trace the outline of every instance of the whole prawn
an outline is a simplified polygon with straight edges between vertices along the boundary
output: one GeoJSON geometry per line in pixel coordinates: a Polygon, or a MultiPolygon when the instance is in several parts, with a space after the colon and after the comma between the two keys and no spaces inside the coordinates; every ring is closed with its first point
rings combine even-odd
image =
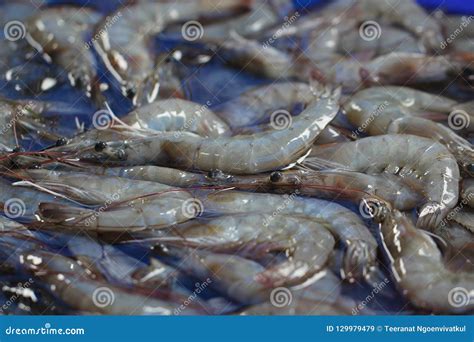
{"type": "Polygon", "coordinates": [[[324,168],[337,168],[373,174],[394,174],[421,186],[426,199],[420,210],[417,226],[428,228],[437,226],[457,203],[459,194],[459,185],[460,175],[456,159],[444,146],[430,139],[410,135],[392,134],[364,138],[353,142],[325,145],[313,150],[309,158],[305,160],[304,165],[317,169],[324,168]]]}

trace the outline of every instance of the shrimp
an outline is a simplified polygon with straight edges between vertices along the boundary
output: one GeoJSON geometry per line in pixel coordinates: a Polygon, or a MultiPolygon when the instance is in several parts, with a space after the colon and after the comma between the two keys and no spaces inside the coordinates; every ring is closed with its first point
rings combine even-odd
{"type": "Polygon", "coordinates": [[[340,279],[328,270],[323,270],[314,276],[308,284],[288,289],[275,289],[267,298],[265,302],[258,304],[252,305],[240,311],[240,315],[344,315],[354,314],[354,309],[357,305],[353,300],[345,296],[341,292],[340,279]]]}
{"type": "Polygon", "coordinates": [[[192,197],[187,193],[180,190],[176,190],[159,194],[152,194],[118,202],[108,201],[102,206],[95,210],[68,205],[45,202],[40,203],[38,213],[40,219],[48,224],[47,226],[60,227],[90,231],[117,232],[125,232],[138,231],[148,229],[161,229],[182,222],[189,220],[200,214],[193,206],[188,210],[188,203],[194,203],[192,197]]]}
{"type": "Polygon", "coordinates": [[[272,112],[283,109],[290,108],[295,105],[299,104],[306,106],[315,98],[314,94],[310,86],[304,83],[298,82],[283,82],[263,86],[252,89],[243,93],[237,97],[226,102],[217,108],[217,114],[226,121],[233,130],[243,127],[251,126],[260,123],[269,117],[272,112]]]}
{"type": "MultiPolygon", "coordinates": [[[[162,299],[137,292],[133,293],[127,289],[115,286],[95,280],[94,276],[88,273],[86,269],[74,260],[55,254],[45,252],[29,251],[20,255],[20,260],[23,260],[24,265],[34,273],[36,277],[47,283],[51,292],[72,308],[89,312],[112,315],[173,315],[173,310],[181,304],[176,298],[162,299]]],[[[197,314],[201,312],[191,306],[186,308],[183,314],[197,314]]]]}
{"type": "Polygon", "coordinates": [[[234,175],[226,174],[219,170],[213,170],[207,173],[190,172],[172,168],[148,165],[132,167],[115,167],[71,166],[58,163],[50,165],[52,169],[65,171],[84,172],[100,175],[114,176],[143,181],[155,182],[175,187],[185,188],[206,189],[232,188],[238,190],[249,190],[257,192],[292,193],[296,190],[302,195],[335,199],[342,198],[351,200],[358,204],[364,199],[377,198],[389,203],[395,208],[402,210],[414,209],[423,198],[420,194],[421,189],[417,189],[416,184],[409,185],[396,176],[388,175],[369,175],[358,172],[339,170],[330,170],[316,171],[308,169],[277,171],[270,173],[263,173],[255,175],[234,175]]]}
{"type": "Polygon", "coordinates": [[[462,226],[452,220],[448,225],[441,225],[436,228],[434,232],[443,242],[442,249],[445,262],[447,267],[455,271],[465,271],[474,272],[474,252],[472,247],[474,244],[474,234],[462,226]]]}
{"type": "MultiPolygon", "coordinates": [[[[80,8],[72,6],[63,6],[42,9],[35,15],[28,19],[27,24],[29,43],[45,56],[46,60],[58,64],[68,72],[68,77],[72,86],[77,87],[84,91],[88,97],[97,95],[97,77],[95,59],[92,51],[85,41],[86,36],[90,34],[93,28],[101,19],[101,15],[93,10],[86,8],[80,8]]],[[[102,105],[99,98],[94,98],[97,104],[102,105]]]]}
{"type": "Polygon", "coordinates": [[[61,171],[39,170],[18,170],[10,176],[23,180],[14,184],[17,186],[33,187],[37,189],[57,194],[61,194],[66,198],[87,205],[98,205],[110,202],[121,202],[138,198],[152,194],[161,194],[160,197],[166,203],[166,198],[177,201],[180,197],[183,201],[190,198],[189,194],[183,191],[172,191],[176,189],[166,185],[154,182],[135,180],[114,176],[96,176],[84,173],[61,171]]]}
{"type": "Polygon", "coordinates": [[[135,110],[123,117],[121,121],[130,126],[137,129],[163,132],[168,131],[183,131],[192,132],[205,137],[216,137],[221,135],[225,135],[229,131],[229,127],[215,114],[204,105],[180,99],[170,99],[159,101],[146,105],[135,110]]]}
{"type": "Polygon", "coordinates": [[[435,312],[446,313],[459,313],[468,312],[474,308],[473,302],[469,300],[474,294],[474,274],[465,272],[453,272],[447,269],[443,262],[443,258],[436,244],[430,236],[422,230],[415,228],[410,220],[400,212],[395,211],[385,211],[381,218],[381,233],[386,250],[390,257],[391,266],[394,277],[406,297],[417,307],[435,312]],[[458,296],[462,296],[467,294],[467,302],[463,305],[453,305],[459,300],[458,296]]]}
{"type": "Polygon", "coordinates": [[[349,102],[344,105],[347,116],[352,125],[357,126],[359,132],[366,132],[372,135],[377,135],[389,133],[395,134],[400,133],[417,135],[429,138],[439,142],[447,147],[449,151],[453,154],[463,167],[469,170],[474,162],[474,149],[468,141],[462,138],[450,129],[442,125],[423,118],[433,116],[437,113],[446,115],[453,112],[457,103],[449,99],[409,88],[393,87],[375,87],[363,90],[354,95],[349,102]]]}
{"type": "MultiPolygon", "coordinates": [[[[120,85],[123,95],[132,99],[135,105],[153,102],[168,86],[167,82],[162,82],[162,72],[155,62],[150,50],[154,36],[163,31],[166,27],[176,23],[194,20],[204,16],[211,16],[222,11],[232,11],[246,6],[248,1],[228,0],[222,1],[204,0],[182,1],[178,4],[162,1],[157,2],[137,1],[109,15],[113,18],[119,18],[121,24],[111,25],[107,19],[103,20],[96,25],[95,34],[98,39],[94,41],[94,45],[105,66],[120,85]]],[[[170,91],[174,93],[181,93],[178,89],[170,91]]]]}
{"type": "Polygon", "coordinates": [[[371,272],[372,268],[376,263],[376,255],[377,243],[365,225],[357,215],[339,204],[311,198],[300,198],[294,194],[286,196],[227,191],[223,191],[210,194],[203,198],[203,206],[205,212],[231,215],[249,213],[271,214],[268,221],[278,220],[281,215],[304,218],[314,221],[323,223],[332,234],[347,247],[344,258],[344,279],[361,279],[371,272]]]}
{"type": "Polygon", "coordinates": [[[278,216],[275,221],[267,214],[250,214],[245,216],[240,215],[224,216],[205,221],[193,221],[178,227],[169,234],[157,237],[156,241],[161,243],[182,245],[204,249],[211,249],[221,252],[231,251],[241,253],[250,258],[258,257],[269,252],[284,252],[289,259],[282,262],[278,262],[264,271],[258,274],[258,281],[268,287],[285,286],[299,284],[313,275],[325,265],[334,247],[335,243],[333,236],[327,231],[324,225],[307,219],[278,216]]]}
{"type": "Polygon", "coordinates": [[[361,13],[367,18],[381,18],[382,22],[387,22],[400,25],[401,26],[419,38],[424,45],[429,50],[438,50],[444,39],[442,32],[441,25],[433,18],[428,15],[422,7],[417,4],[414,0],[403,1],[393,0],[384,1],[370,0],[364,0],[357,3],[361,6],[361,13]]]}
{"type": "Polygon", "coordinates": [[[250,304],[262,302],[268,297],[270,289],[256,279],[259,275],[265,272],[265,268],[257,262],[235,255],[208,252],[199,250],[191,251],[181,249],[171,248],[169,252],[172,255],[181,257],[178,266],[181,270],[191,275],[200,279],[205,279],[214,288],[221,293],[240,303],[250,304]]]}
{"type": "Polygon", "coordinates": [[[243,69],[254,74],[271,79],[295,79],[299,81],[306,82],[311,79],[322,80],[321,71],[304,55],[295,56],[270,46],[266,46],[256,40],[249,39],[242,37],[235,33],[232,33],[229,38],[219,45],[218,56],[229,64],[243,69]]]}
{"type": "Polygon", "coordinates": [[[118,141],[108,142],[99,149],[88,148],[73,153],[80,159],[87,162],[104,163],[108,165],[138,165],[151,163],[157,165],[172,165],[180,168],[206,170],[220,169],[225,172],[240,174],[252,174],[281,168],[294,162],[306,152],[320,133],[336,115],[338,110],[339,89],[331,93],[327,90],[320,93],[319,98],[310,104],[299,116],[294,119],[287,129],[275,129],[271,131],[250,135],[241,135],[230,137],[204,138],[191,133],[185,132],[178,136],[173,133],[164,133],[151,137],[126,141],[118,141]],[[236,156],[243,157],[237,160],[236,156]]]}
{"type": "Polygon", "coordinates": [[[395,174],[412,183],[419,184],[427,201],[421,207],[417,224],[418,227],[433,228],[440,223],[457,203],[459,194],[459,182],[460,176],[457,161],[444,146],[432,140],[412,135],[391,134],[365,138],[352,142],[321,146],[313,150],[310,156],[303,164],[311,168],[339,168],[371,174],[395,174]]]}

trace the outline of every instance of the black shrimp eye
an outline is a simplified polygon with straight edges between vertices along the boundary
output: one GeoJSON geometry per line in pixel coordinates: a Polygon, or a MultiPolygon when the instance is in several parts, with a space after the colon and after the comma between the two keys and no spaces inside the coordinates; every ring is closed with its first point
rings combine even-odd
{"type": "Polygon", "coordinates": [[[101,152],[107,147],[107,143],[102,141],[96,143],[94,148],[96,152],[101,152]]]}
{"type": "Polygon", "coordinates": [[[270,181],[275,183],[276,182],[280,181],[281,180],[283,176],[281,172],[279,171],[275,171],[270,174],[270,181]]]}
{"type": "Polygon", "coordinates": [[[67,138],[63,137],[60,138],[56,141],[56,145],[57,147],[66,145],[68,142],[67,138]]]}
{"type": "Polygon", "coordinates": [[[16,146],[12,151],[14,153],[24,152],[23,151],[23,150],[20,146],[16,146]]]}
{"type": "Polygon", "coordinates": [[[136,90],[130,87],[131,88],[127,88],[125,92],[126,92],[126,97],[131,100],[135,97],[136,93],[136,90]]]}

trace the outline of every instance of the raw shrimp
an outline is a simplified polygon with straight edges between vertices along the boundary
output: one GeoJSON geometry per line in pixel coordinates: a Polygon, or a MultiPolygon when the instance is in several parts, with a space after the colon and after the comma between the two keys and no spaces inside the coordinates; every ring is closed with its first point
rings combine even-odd
{"type": "Polygon", "coordinates": [[[257,280],[257,277],[265,271],[265,268],[257,262],[235,255],[208,252],[197,250],[192,251],[184,249],[179,250],[172,248],[169,254],[181,257],[178,267],[185,272],[202,280],[206,280],[209,285],[221,293],[236,301],[246,304],[252,304],[261,302],[268,298],[270,289],[266,286],[257,280]]]}
{"type": "Polygon", "coordinates": [[[433,239],[424,231],[416,228],[408,218],[396,210],[383,212],[381,227],[381,232],[384,244],[389,256],[394,277],[406,297],[417,307],[435,312],[450,313],[459,313],[468,312],[474,308],[474,304],[471,299],[474,294],[474,274],[465,272],[453,272],[447,269],[443,262],[441,253],[433,239]],[[465,305],[456,305],[460,299],[466,299],[465,305]]]}
{"type": "Polygon", "coordinates": [[[209,109],[207,105],[203,105],[189,101],[178,99],[169,99],[155,102],[141,107],[131,112],[120,120],[135,129],[157,131],[162,132],[169,131],[184,132],[182,131],[192,132],[205,137],[215,137],[229,133],[229,126],[224,122],[209,109]]]}
{"type": "Polygon", "coordinates": [[[295,79],[299,81],[306,82],[312,79],[322,80],[321,71],[307,58],[303,55],[295,56],[270,46],[264,46],[259,41],[245,38],[233,33],[230,37],[220,44],[218,52],[219,57],[224,60],[229,64],[243,69],[252,73],[271,79],[283,80],[286,79],[295,79]]]}
{"type": "Polygon", "coordinates": [[[38,214],[42,221],[48,223],[48,226],[69,228],[70,229],[79,229],[88,231],[121,232],[136,231],[148,229],[158,229],[189,220],[200,214],[198,210],[193,206],[194,200],[188,193],[182,190],[169,190],[159,194],[152,194],[122,201],[115,202],[109,200],[96,210],[60,204],[44,202],[39,205],[38,214]]]}
{"type": "Polygon", "coordinates": [[[453,112],[457,103],[447,98],[404,87],[387,86],[389,87],[375,87],[363,90],[354,95],[349,102],[343,106],[352,125],[358,127],[358,131],[374,135],[390,133],[400,133],[417,135],[429,138],[439,142],[447,147],[449,151],[453,154],[463,167],[469,170],[474,163],[474,149],[470,143],[445,126],[426,119],[437,115],[443,117],[453,112]]]}
{"type": "Polygon", "coordinates": [[[255,88],[240,94],[239,96],[224,103],[216,109],[217,114],[225,120],[229,125],[233,129],[259,124],[266,119],[270,118],[271,114],[277,110],[290,109],[292,106],[299,105],[307,106],[313,100],[315,96],[310,86],[304,83],[296,82],[284,82],[282,83],[275,83],[255,88]]]}
{"type": "MultiPolygon", "coordinates": [[[[89,97],[98,95],[98,87],[95,60],[92,49],[85,41],[90,34],[95,24],[99,22],[101,15],[93,10],[86,8],[82,8],[71,6],[63,6],[42,9],[35,15],[30,18],[27,23],[28,37],[30,44],[40,52],[44,54],[47,61],[58,64],[68,72],[68,77],[71,85],[82,89],[89,97]]],[[[93,98],[97,104],[102,105],[100,97],[93,98]]]]}
{"type": "Polygon", "coordinates": [[[382,21],[400,25],[413,34],[417,36],[428,50],[438,50],[441,44],[444,40],[440,24],[426,13],[424,9],[413,0],[400,1],[396,0],[381,1],[375,0],[365,0],[357,2],[364,17],[369,18],[376,18],[382,21]]]}
{"type": "MultiPolygon", "coordinates": [[[[169,2],[136,1],[118,10],[110,15],[113,19],[118,17],[119,23],[111,26],[107,19],[101,21],[96,27],[94,45],[103,62],[113,76],[120,84],[123,95],[133,99],[134,104],[138,105],[152,102],[158,97],[180,93],[181,89],[174,89],[175,79],[170,82],[163,76],[169,74],[164,72],[162,63],[155,63],[151,50],[154,36],[158,34],[171,24],[199,19],[204,16],[210,16],[217,14],[221,11],[232,11],[246,6],[247,1],[229,0],[222,1],[204,0],[180,1],[179,5],[169,2]]],[[[165,64],[164,69],[169,68],[165,64]]]]}
{"type": "Polygon", "coordinates": [[[176,189],[166,185],[154,182],[135,180],[114,176],[97,176],[89,174],[63,171],[39,170],[16,170],[11,176],[23,180],[14,184],[20,186],[34,187],[40,190],[48,191],[65,196],[65,198],[87,205],[99,205],[109,202],[121,202],[138,198],[152,194],[161,194],[160,197],[165,203],[167,198],[176,200],[183,199],[183,201],[191,197],[186,191],[172,191],[176,189]]]}
{"type": "Polygon", "coordinates": [[[244,309],[239,313],[242,315],[268,315],[272,316],[279,315],[347,315],[354,314],[354,309],[357,305],[353,300],[345,296],[341,292],[340,279],[328,270],[323,270],[317,274],[310,280],[309,284],[304,284],[300,286],[289,289],[285,288],[277,288],[267,297],[267,301],[263,303],[250,306],[244,309]]]}
{"type": "MultiPolygon", "coordinates": [[[[181,303],[175,298],[161,299],[141,293],[134,293],[129,290],[98,281],[83,267],[74,260],[55,254],[35,251],[31,251],[20,255],[20,260],[40,279],[50,286],[50,291],[73,309],[111,315],[172,315],[175,308],[181,303]]],[[[182,314],[199,314],[198,310],[190,306],[182,314]]]]}
{"type": "Polygon", "coordinates": [[[464,227],[451,220],[448,225],[441,225],[436,228],[434,232],[440,239],[441,237],[443,243],[437,245],[441,245],[444,259],[446,267],[454,271],[465,271],[474,272],[474,249],[472,248],[474,245],[474,234],[470,231],[469,231],[464,227]]]}
{"type": "Polygon", "coordinates": [[[415,184],[419,184],[423,191],[425,201],[420,210],[417,227],[433,228],[438,225],[452,208],[457,204],[459,192],[459,170],[456,160],[444,146],[430,139],[409,135],[384,135],[364,138],[353,142],[335,144],[324,146],[320,146],[312,151],[310,156],[303,164],[312,168],[339,168],[371,174],[395,174],[415,184]]]}
{"type": "Polygon", "coordinates": [[[182,245],[204,249],[211,249],[221,252],[229,251],[241,253],[250,258],[258,258],[270,252],[284,252],[288,259],[269,267],[265,271],[258,274],[258,281],[264,285],[271,287],[292,285],[301,283],[313,275],[325,265],[335,244],[334,238],[326,229],[324,224],[302,218],[278,216],[274,219],[267,214],[248,214],[244,216],[240,215],[224,216],[208,220],[193,221],[173,229],[170,233],[156,238],[156,241],[161,243],[182,245]]]}
{"type": "Polygon", "coordinates": [[[294,162],[306,152],[319,134],[337,114],[338,108],[339,89],[332,92],[326,89],[319,92],[320,96],[307,107],[304,111],[285,127],[278,127],[271,131],[250,135],[242,135],[230,137],[204,138],[188,132],[183,132],[179,135],[167,132],[151,137],[126,141],[116,141],[108,142],[99,149],[88,148],[72,153],[84,161],[104,163],[110,165],[136,165],[152,163],[156,165],[173,165],[181,168],[207,170],[219,169],[225,172],[240,174],[249,174],[282,168],[294,162]]]}
{"type": "Polygon", "coordinates": [[[347,247],[344,258],[344,277],[350,280],[355,278],[360,279],[370,273],[372,268],[376,263],[376,255],[377,243],[367,228],[358,216],[348,209],[336,203],[310,198],[302,198],[295,195],[286,196],[227,191],[223,191],[210,194],[203,200],[204,211],[219,214],[226,214],[263,213],[270,214],[268,221],[278,220],[281,215],[304,218],[322,223],[337,239],[347,247]]]}

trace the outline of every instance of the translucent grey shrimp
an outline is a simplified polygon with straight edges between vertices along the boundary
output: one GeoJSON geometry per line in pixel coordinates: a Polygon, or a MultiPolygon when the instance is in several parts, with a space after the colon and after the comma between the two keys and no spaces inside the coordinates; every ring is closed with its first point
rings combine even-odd
{"type": "MultiPolygon", "coordinates": [[[[170,299],[164,300],[159,298],[138,293],[134,293],[129,290],[96,280],[93,275],[89,274],[88,270],[74,260],[57,254],[35,251],[24,252],[20,257],[24,261],[25,267],[29,268],[36,276],[50,286],[50,291],[73,309],[90,312],[113,315],[172,315],[175,308],[179,305],[179,301],[174,302],[170,299]]],[[[197,314],[200,312],[191,307],[187,307],[183,314],[197,314]]]]}
{"type": "MultiPolygon", "coordinates": [[[[207,195],[202,199],[205,212],[224,214],[264,213],[273,215],[276,221],[281,214],[293,217],[300,217],[323,223],[332,234],[347,247],[344,258],[343,272],[345,278],[350,280],[354,278],[362,279],[371,272],[372,268],[376,263],[376,255],[377,243],[365,225],[355,213],[336,203],[316,199],[299,197],[294,194],[287,196],[227,191],[222,191],[207,195]]],[[[269,221],[273,221],[270,216],[269,221]]]]}
{"type": "Polygon", "coordinates": [[[474,149],[469,141],[465,140],[448,127],[424,118],[437,115],[446,117],[455,110],[457,103],[447,98],[404,87],[387,86],[389,87],[374,87],[360,91],[351,98],[344,106],[348,118],[352,125],[358,127],[358,131],[367,133],[371,135],[377,135],[389,133],[412,134],[430,138],[446,146],[464,168],[468,170],[474,163],[474,149]]]}
{"type": "Polygon", "coordinates": [[[232,129],[236,129],[261,123],[264,119],[268,119],[272,113],[277,110],[289,109],[295,105],[300,105],[307,106],[315,97],[310,85],[299,82],[284,82],[282,83],[274,83],[252,89],[241,94],[239,96],[224,103],[216,109],[217,114],[227,122],[232,129]]]}
{"type": "Polygon", "coordinates": [[[269,315],[273,316],[280,315],[347,315],[354,314],[353,310],[357,305],[352,299],[342,294],[340,279],[328,270],[323,270],[314,276],[313,279],[306,284],[288,289],[277,289],[267,297],[265,302],[258,304],[252,305],[240,311],[240,315],[269,315]]]}
{"type": "MultiPolygon", "coordinates": [[[[96,27],[94,45],[106,67],[121,86],[123,95],[127,96],[132,99],[136,105],[153,102],[159,95],[163,94],[163,88],[168,88],[167,80],[162,79],[163,74],[162,65],[156,63],[151,50],[154,36],[160,33],[168,26],[176,23],[199,19],[200,17],[216,15],[221,11],[232,11],[246,6],[246,1],[230,0],[220,1],[204,0],[196,1],[182,1],[178,4],[164,1],[136,1],[114,12],[107,18],[101,21],[96,27]],[[113,20],[120,22],[115,25],[109,23],[113,20]]],[[[181,91],[176,89],[173,93],[181,91]]]]}
{"type": "Polygon", "coordinates": [[[408,218],[398,211],[387,211],[382,219],[381,230],[384,245],[390,257],[391,266],[394,277],[403,293],[413,305],[430,311],[442,313],[459,313],[468,312],[474,308],[474,304],[471,299],[474,292],[474,274],[466,272],[454,272],[447,269],[443,261],[442,255],[435,242],[425,231],[416,228],[408,218]],[[467,300],[464,305],[456,305],[459,296],[467,295],[467,300]]]}
{"type": "Polygon", "coordinates": [[[457,204],[459,193],[459,183],[460,175],[456,159],[444,146],[430,139],[410,135],[392,134],[364,138],[351,142],[320,146],[312,151],[310,157],[305,160],[304,165],[315,169],[328,168],[339,168],[371,174],[395,174],[415,184],[419,184],[426,199],[420,210],[417,226],[421,227],[432,228],[438,225],[452,208],[457,204]]]}
{"type": "Polygon", "coordinates": [[[203,105],[189,101],[178,99],[168,99],[154,102],[136,109],[119,120],[134,128],[142,130],[147,130],[163,132],[168,131],[176,131],[178,135],[180,131],[192,132],[205,137],[216,137],[220,135],[224,135],[229,132],[229,127],[218,116],[208,109],[207,105],[203,105]]]}
{"type": "Polygon", "coordinates": [[[257,40],[248,39],[240,36],[234,32],[230,37],[220,44],[218,52],[219,56],[229,64],[243,69],[249,72],[271,79],[295,79],[299,81],[306,82],[311,79],[322,80],[320,71],[305,55],[294,56],[286,52],[277,49],[271,46],[265,46],[257,40]]]}
{"type": "MultiPolygon", "coordinates": [[[[68,72],[68,77],[71,85],[82,89],[89,97],[96,96],[98,91],[96,67],[95,59],[92,50],[86,41],[87,37],[91,33],[94,26],[98,23],[101,18],[101,14],[90,9],[71,6],[62,6],[58,7],[49,7],[41,10],[36,14],[28,19],[27,26],[29,43],[41,53],[45,54],[45,58],[49,61],[58,64],[68,72]]],[[[98,104],[103,104],[99,102],[100,98],[94,98],[98,104]]]]}
{"type": "Polygon", "coordinates": [[[323,224],[308,219],[285,216],[272,217],[268,214],[249,214],[244,216],[240,215],[224,216],[208,220],[194,220],[186,224],[178,226],[168,234],[161,234],[153,240],[161,243],[178,245],[225,252],[240,253],[251,259],[257,259],[269,252],[284,252],[288,259],[281,262],[277,262],[258,274],[258,281],[262,284],[269,287],[283,286],[298,284],[306,280],[324,267],[335,244],[333,236],[328,232],[323,224]]]}
{"type": "Polygon", "coordinates": [[[60,194],[71,200],[87,205],[102,205],[107,202],[121,202],[153,194],[162,194],[165,198],[168,194],[172,198],[177,198],[181,196],[185,199],[191,198],[182,191],[172,192],[173,188],[169,186],[155,182],[136,180],[115,176],[102,176],[76,172],[44,170],[39,169],[37,170],[19,170],[10,176],[23,180],[14,184],[20,186],[32,187],[42,191],[50,191],[51,193],[60,194]]]}
{"type": "Polygon", "coordinates": [[[85,149],[76,153],[77,157],[85,161],[104,163],[110,165],[138,165],[152,163],[156,165],[172,165],[181,168],[207,170],[219,169],[225,172],[240,174],[254,173],[278,169],[294,162],[306,152],[320,133],[338,113],[338,100],[340,92],[337,90],[330,94],[327,89],[302,112],[285,127],[277,128],[271,131],[248,135],[241,135],[230,137],[205,138],[186,132],[179,135],[172,133],[164,133],[151,137],[126,141],[117,141],[109,142],[100,149],[85,149]],[[241,160],[236,160],[235,156],[242,156],[241,160]]]}

